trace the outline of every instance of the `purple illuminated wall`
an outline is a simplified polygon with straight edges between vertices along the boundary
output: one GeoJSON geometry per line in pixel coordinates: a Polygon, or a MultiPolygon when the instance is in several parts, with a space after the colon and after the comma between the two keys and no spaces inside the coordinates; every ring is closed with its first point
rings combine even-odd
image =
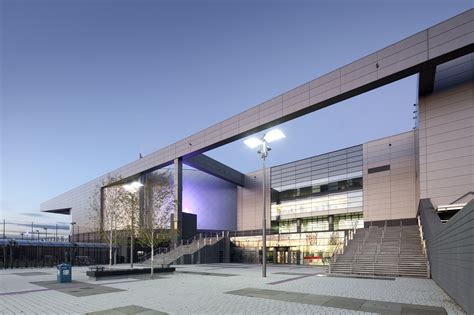
{"type": "MultiPolygon", "coordinates": [[[[197,229],[206,230],[236,230],[237,226],[237,189],[236,185],[223,180],[198,170],[189,168],[183,169],[183,212],[189,213],[197,215],[197,229]]],[[[147,180],[149,185],[153,185],[152,177],[164,172],[168,172],[172,184],[173,178],[173,169],[162,169],[149,174],[147,180]]]]}
{"type": "Polygon", "coordinates": [[[223,180],[195,169],[185,169],[183,172],[183,212],[192,213],[197,215],[197,229],[220,230],[236,230],[237,224],[237,189],[236,185],[223,180]]]}

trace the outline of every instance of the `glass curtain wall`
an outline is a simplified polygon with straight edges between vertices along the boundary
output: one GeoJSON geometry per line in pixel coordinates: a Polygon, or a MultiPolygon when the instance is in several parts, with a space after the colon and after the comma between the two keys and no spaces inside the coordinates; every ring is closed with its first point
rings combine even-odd
{"type": "Polygon", "coordinates": [[[272,193],[271,216],[272,221],[282,221],[282,230],[286,224],[285,220],[320,216],[334,214],[342,214],[358,212],[362,212],[362,167],[363,163],[362,150],[362,145],[352,147],[271,168],[271,189],[272,193]]]}
{"type": "MultiPolygon", "coordinates": [[[[305,264],[314,265],[327,264],[330,258],[345,242],[349,234],[348,230],[363,227],[363,201],[362,196],[363,156],[362,145],[352,147],[271,168],[271,233],[267,237],[267,260],[274,263],[293,264],[305,264]]],[[[230,237],[235,246],[232,260],[238,262],[259,262],[262,258],[262,244],[260,235],[230,237]]]]}
{"type": "MultiPolygon", "coordinates": [[[[267,236],[267,261],[277,264],[289,264],[320,265],[327,264],[329,259],[335,251],[344,243],[345,237],[345,231],[336,231],[332,232],[275,234],[267,236]]],[[[262,249],[261,240],[261,236],[245,236],[241,237],[231,237],[231,241],[240,251],[234,251],[234,255],[242,257],[233,257],[232,261],[239,262],[257,262],[261,261],[262,249]]]]}

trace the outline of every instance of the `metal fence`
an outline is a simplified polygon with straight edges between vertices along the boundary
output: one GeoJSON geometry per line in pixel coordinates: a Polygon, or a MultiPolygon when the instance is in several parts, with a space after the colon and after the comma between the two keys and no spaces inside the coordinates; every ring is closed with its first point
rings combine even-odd
{"type": "MultiPolygon", "coordinates": [[[[54,266],[60,263],[69,263],[75,265],[106,264],[109,258],[109,249],[107,244],[101,244],[97,233],[80,233],[80,227],[65,223],[31,222],[4,219],[1,221],[0,250],[0,268],[24,268],[54,266]]],[[[114,257],[118,257],[120,250],[119,246],[114,246],[114,257]]]]}
{"type": "Polygon", "coordinates": [[[23,221],[4,219],[1,221],[2,227],[2,231],[1,238],[4,239],[38,240],[61,242],[65,242],[69,241],[69,223],[55,223],[36,221],[38,222],[30,221],[23,221]]]}

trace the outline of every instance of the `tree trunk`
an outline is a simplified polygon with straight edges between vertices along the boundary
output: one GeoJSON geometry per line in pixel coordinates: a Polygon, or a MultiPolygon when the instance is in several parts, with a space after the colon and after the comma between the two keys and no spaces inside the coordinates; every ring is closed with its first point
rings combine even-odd
{"type": "Polygon", "coordinates": [[[112,234],[113,236],[112,231],[112,227],[110,231],[109,242],[109,270],[113,269],[112,268],[112,234]]]}
{"type": "Polygon", "coordinates": [[[151,278],[153,278],[154,268],[154,245],[153,243],[155,242],[152,242],[151,247],[151,278]]]}

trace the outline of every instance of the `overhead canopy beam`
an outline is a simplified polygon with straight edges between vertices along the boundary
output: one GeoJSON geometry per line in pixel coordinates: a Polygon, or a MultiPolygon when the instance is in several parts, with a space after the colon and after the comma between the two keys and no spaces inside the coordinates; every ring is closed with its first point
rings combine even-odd
{"type": "Polygon", "coordinates": [[[435,78],[436,70],[436,66],[434,66],[426,69],[420,72],[419,77],[419,82],[418,86],[419,90],[418,92],[419,96],[422,96],[427,95],[432,93],[434,89],[435,78]]]}
{"type": "Polygon", "coordinates": [[[200,155],[191,156],[184,159],[183,161],[185,164],[212,175],[227,181],[243,187],[244,186],[245,176],[244,174],[239,172],[234,169],[203,154],[198,154],[200,155]]]}
{"type": "Polygon", "coordinates": [[[322,76],[230,118],[146,156],[126,166],[126,171],[138,173],[154,167],[169,163],[176,158],[182,157],[187,158],[213,149],[282,123],[326,107],[415,74],[433,69],[438,65],[470,53],[474,51],[474,8],[465,12],[351,63],[322,76]]]}
{"type": "MultiPolygon", "coordinates": [[[[438,65],[470,53],[474,52],[474,9],[471,9],[400,41],[293,89],[221,122],[139,159],[109,173],[113,176],[125,179],[171,164],[176,158],[189,158],[282,123],[407,77],[433,68],[438,65]]],[[[41,204],[41,210],[57,208],[57,203],[62,204],[76,194],[76,190],[89,190],[98,181],[103,179],[105,175],[95,180],[41,204]]]]}
{"type": "Polygon", "coordinates": [[[55,209],[44,211],[45,212],[53,213],[57,214],[61,214],[68,215],[70,214],[71,208],[65,208],[61,209],[55,209]]]}

